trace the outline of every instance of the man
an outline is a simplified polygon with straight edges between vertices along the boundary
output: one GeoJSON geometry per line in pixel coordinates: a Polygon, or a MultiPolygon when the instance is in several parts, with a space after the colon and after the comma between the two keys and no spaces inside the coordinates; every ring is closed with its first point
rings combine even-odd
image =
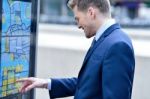
{"type": "Polygon", "coordinates": [[[24,82],[24,83],[20,91],[23,93],[33,88],[49,88],[50,98],[57,98],[70,96],[74,96],[74,99],[131,99],[132,87],[133,83],[134,69],[135,65],[134,54],[133,48],[130,40],[127,35],[123,32],[118,24],[111,18],[110,3],[108,0],[69,0],[68,5],[72,9],[79,28],[83,29],[87,38],[91,38],[91,37],[95,36],[93,42],[86,55],[81,69],[77,78],[59,79],[52,79],[48,80],[36,78],[26,78],[18,81],[24,82]]]}

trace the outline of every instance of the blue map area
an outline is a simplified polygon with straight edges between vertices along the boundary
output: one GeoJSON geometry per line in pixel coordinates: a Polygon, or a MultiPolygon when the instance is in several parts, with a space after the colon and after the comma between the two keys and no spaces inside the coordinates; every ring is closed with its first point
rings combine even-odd
{"type": "Polygon", "coordinates": [[[3,97],[13,94],[18,93],[18,88],[19,88],[21,84],[17,83],[16,84],[16,80],[21,78],[26,77],[29,75],[30,49],[30,42],[31,28],[30,30],[31,24],[31,3],[24,2],[18,1],[6,0],[2,0],[3,4],[2,5],[2,25],[1,44],[1,55],[0,74],[0,98],[3,97]]]}

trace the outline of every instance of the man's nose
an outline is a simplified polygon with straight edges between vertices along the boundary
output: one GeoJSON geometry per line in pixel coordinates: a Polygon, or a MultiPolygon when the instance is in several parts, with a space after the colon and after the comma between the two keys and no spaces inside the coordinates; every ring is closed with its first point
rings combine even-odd
{"type": "Polygon", "coordinates": [[[79,29],[83,29],[81,25],[77,22],[77,25],[79,29]]]}
{"type": "Polygon", "coordinates": [[[81,29],[82,29],[82,26],[78,24],[78,28],[81,29]]]}
{"type": "Polygon", "coordinates": [[[80,26],[77,27],[80,29],[82,29],[82,27],[80,26]]]}

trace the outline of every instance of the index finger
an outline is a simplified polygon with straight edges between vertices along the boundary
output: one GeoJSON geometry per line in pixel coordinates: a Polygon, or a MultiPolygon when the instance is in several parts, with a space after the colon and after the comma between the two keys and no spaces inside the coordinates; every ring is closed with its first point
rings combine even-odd
{"type": "Polygon", "coordinates": [[[28,81],[30,79],[28,78],[20,78],[22,79],[17,79],[16,82],[21,82],[28,81]]]}

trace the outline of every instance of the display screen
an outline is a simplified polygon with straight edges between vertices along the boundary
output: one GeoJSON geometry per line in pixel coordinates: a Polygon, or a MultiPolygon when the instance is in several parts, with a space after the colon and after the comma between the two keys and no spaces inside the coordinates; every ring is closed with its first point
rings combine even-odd
{"type": "Polygon", "coordinates": [[[7,0],[2,0],[2,13],[1,31],[2,33],[0,35],[1,44],[0,49],[0,98],[4,97],[18,93],[18,90],[21,85],[20,83],[16,83],[16,80],[21,78],[28,77],[29,75],[30,55],[30,50],[31,30],[31,9],[32,3],[30,2],[19,1],[7,0]]]}

